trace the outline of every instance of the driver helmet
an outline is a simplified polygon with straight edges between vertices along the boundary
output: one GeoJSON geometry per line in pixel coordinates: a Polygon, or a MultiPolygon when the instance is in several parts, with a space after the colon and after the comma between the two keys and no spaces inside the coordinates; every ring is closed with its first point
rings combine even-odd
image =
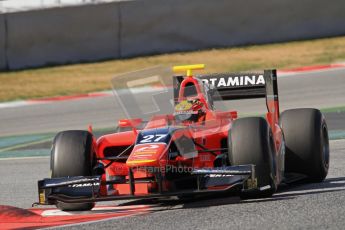
{"type": "Polygon", "coordinates": [[[183,100],[178,103],[175,107],[175,109],[174,116],[177,121],[185,122],[189,121],[190,122],[199,122],[204,120],[205,116],[205,111],[204,104],[199,100],[201,99],[193,99],[191,100],[183,100]]]}

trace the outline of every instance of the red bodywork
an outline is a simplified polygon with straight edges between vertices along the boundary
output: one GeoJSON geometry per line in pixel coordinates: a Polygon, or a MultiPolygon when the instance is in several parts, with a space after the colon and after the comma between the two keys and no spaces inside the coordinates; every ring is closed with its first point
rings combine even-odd
{"type": "MultiPolygon", "coordinates": [[[[141,130],[136,128],[142,122],[141,119],[125,119],[119,121],[119,128],[130,128],[133,130],[111,134],[100,137],[95,143],[95,153],[98,159],[105,165],[109,165],[106,169],[106,174],[108,178],[122,177],[128,179],[129,172],[129,168],[133,169],[134,179],[143,178],[143,183],[135,183],[135,195],[143,195],[152,193],[157,191],[158,184],[153,181],[145,182],[144,178],[151,178],[156,176],[148,170],[154,168],[161,169],[169,165],[181,167],[206,168],[213,168],[216,156],[222,153],[222,149],[227,149],[227,139],[232,123],[237,117],[237,111],[215,111],[201,88],[202,84],[200,80],[194,77],[189,76],[184,78],[180,85],[180,90],[178,96],[175,100],[180,101],[186,99],[184,91],[187,86],[194,85],[197,93],[191,98],[198,98],[205,106],[206,113],[205,120],[192,124],[188,123],[181,124],[175,120],[173,114],[153,116],[148,122],[143,130],[154,130],[158,128],[169,127],[178,127],[179,129],[173,132],[172,136],[168,143],[136,143],[137,138],[141,130]],[[169,159],[169,147],[173,141],[183,136],[188,137],[196,143],[195,147],[198,153],[196,156],[186,158],[182,156],[178,156],[173,159],[169,159]],[[115,156],[124,151],[129,155],[127,160],[112,162],[103,158],[115,156]],[[210,152],[204,152],[205,148],[214,151],[210,152]]],[[[267,100],[267,108],[266,119],[271,128],[277,155],[281,146],[282,134],[282,130],[278,124],[279,114],[279,107],[278,100],[267,100]]],[[[121,195],[130,194],[130,184],[121,184],[105,185],[106,176],[102,176],[101,196],[114,195],[121,195]]],[[[168,180],[164,180],[162,186],[163,191],[170,191],[172,188],[168,180]]],[[[282,179],[278,171],[278,184],[282,179]]],[[[277,171],[280,168],[278,164],[277,171]]]]}

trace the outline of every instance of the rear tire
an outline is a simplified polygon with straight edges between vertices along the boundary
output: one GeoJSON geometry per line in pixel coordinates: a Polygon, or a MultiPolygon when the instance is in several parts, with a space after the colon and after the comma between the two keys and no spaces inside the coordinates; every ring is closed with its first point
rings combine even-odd
{"type": "Polygon", "coordinates": [[[327,175],[329,166],[329,144],[327,124],[324,117],[320,111],[316,109],[310,109],[295,109],[284,111],[281,116],[280,120],[280,124],[284,132],[286,148],[285,171],[289,173],[299,173],[307,175],[309,180],[312,182],[320,182],[324,180],[327,175]]]}
{"type": "Polygon", "coordinates": [[[228,153],[230,164],[233,165],[255,164],[255,172],[257,179],[258,190],[249,192],[243,191],[241,193],[241,198],[245,199],[248,198],[270,197],[276,190],[276,174],[275,149],[273,145],[273,139],[271,130],[266,120],[260,117],[253,117],[249,118],[243,118],[235,120],[229,133],[228,141],[229,151],[228,153]],[[270,186],[270,188],[262,191],[258,188],[266,186],[270,186]]]}
{"type": "MultiPolygon", "coordinates": [[[[86,131],[73,130],[71,131],[65,131],[58,133],[54,139],[52,148],[51,153],[51,177],[54,178],[72,176],[91,176],[92,174],[93,159],[92,142],[93,139],[92,134],[86,131]]],[[[58,209],[65,211],[81,211],[90,210],[94,207],[95,203],[64,203],[58,201],[56,205],[58,209]]]]}

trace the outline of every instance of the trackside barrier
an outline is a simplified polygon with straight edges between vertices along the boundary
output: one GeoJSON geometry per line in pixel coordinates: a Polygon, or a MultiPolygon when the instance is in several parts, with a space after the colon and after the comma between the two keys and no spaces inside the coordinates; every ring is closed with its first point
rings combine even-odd
{"type": "Polygon", "coordinates": [[[7,35],[4,31],[3,15],[0,15],[0,69],[17,69],[55,64],[74,63],[161,53],[243,45],[268,43],[344,35],[345,31],[344,23],[345,19],[345,1],[341,0],[326,1],[322,0],[269,0],[265,1],[249,0],[245,1],[229,0],[135,0],[131,1],[116,2],[64,7],[6,14],[7,28],[7,35]]]}
{"type": "Polygon", "coordinates": [[[160,53],[176,51],[193,50],[216,47],[222,47],[287,41],[332,36],[345,34],[344,20],[345,0],[336,0],[331,3],[323,0],[282,0],[278,1],[272,0],[265,1],[249,0],[245,1],[227,0],[172,0],[168,1],[152,0],[150,1],[131,1],[120,4],[122,21],[121,44],[122,56],[126,57],[154,53],[160,53]]]}
{"type": "Polygon", "coordinates": [[[18,69],[27,67],[40,66],[52,64],[61,64],[92,61],[104,59],[119,58],[118,25],[118,12],[116,4],[98,4],[73,7],[56,8],[22,12],[10,13],[7,15],[8,25],[8,64],[10,69],[18,69]]]}
{"type": "Polygon", "coordinates": [[[5,49],[6,44],[5,43],[6,35],[5,30],[6,32],[5,25],[5,15],[1,15],[0,13],[0,70],[6,68],[6,47],[5,49]]]}

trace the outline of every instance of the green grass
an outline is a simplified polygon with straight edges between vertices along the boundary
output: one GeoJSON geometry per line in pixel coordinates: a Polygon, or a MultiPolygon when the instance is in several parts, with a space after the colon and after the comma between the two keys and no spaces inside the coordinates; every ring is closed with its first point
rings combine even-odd
{"type": "Polygon", "coordinates": [[[265,45],[258,45],[234,48],[214,49],[202,51],[190,52],[184,52],[126,59],[105,61],[103,62],[79,64],[25,70],[0,73],[0,101],[6,101],[76,94],[107,90],[111,88],[110,81],[113,76],[119,73],[127,72],[152,66],[159,65],[171,66],[176,65],[202,63],[206,64],[206,72],[213,72],[260,70],[267,68],[275,68],[280,69],[323,64],[332,63],[345,60],[345,37],[336,37],[332,38],[265,45]]]}

